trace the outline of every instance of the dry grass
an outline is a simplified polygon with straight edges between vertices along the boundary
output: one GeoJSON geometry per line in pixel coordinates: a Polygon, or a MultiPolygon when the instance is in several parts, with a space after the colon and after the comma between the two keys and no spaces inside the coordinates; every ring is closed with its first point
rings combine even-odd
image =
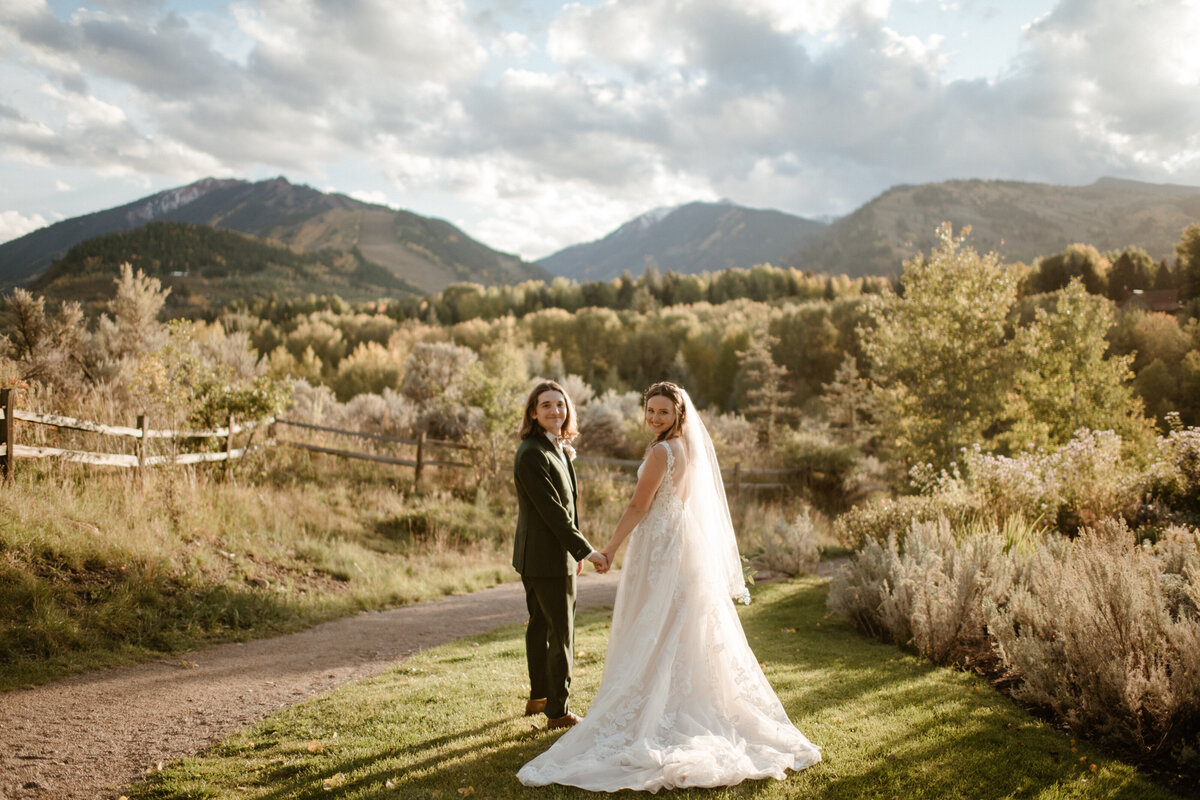
{"type": "Polygon", "coordinates": [[[503,502],[465,498],[451,487],[417,494],[399,474],[281,453],[269,463],[246,465],[256,482],[220,479],[217,471],[184,469],[151,473],[141,486],[129,474],[23,461],[15,482],[0,494],[0,688],[10,688],[82,669],[149,658],[215,640],[250,637],[291,630],[362,609],[395,606],[443,594],[471,591],[515,578],[507,552],[512,526],[503,502]]]}

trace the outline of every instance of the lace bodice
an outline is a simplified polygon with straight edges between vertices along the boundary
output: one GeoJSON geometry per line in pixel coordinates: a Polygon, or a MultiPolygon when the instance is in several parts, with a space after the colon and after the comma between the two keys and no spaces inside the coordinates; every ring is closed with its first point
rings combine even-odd
{"type": "MultiPolygon", "coordinates": [[[[635,537],[640,532],[661,532],[673,527],[671,523],[681,516],[684,510],[683,504],[678,495],[679,491],[676,476],[676,458],[673,447],[667,441],[654,445],[665,450],[667,461],[666,471],[649,508],[634,533],[635,537]]],[[[640,480],[647,461],[643,461],[637,473],[640,480]]]]}

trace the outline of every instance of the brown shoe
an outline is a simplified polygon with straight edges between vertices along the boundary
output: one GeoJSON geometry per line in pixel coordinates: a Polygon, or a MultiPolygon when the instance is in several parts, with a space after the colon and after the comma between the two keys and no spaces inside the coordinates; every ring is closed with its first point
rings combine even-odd
{"type": "Polygon", "coordinates": [[[567,728],[572,727],[580,722],[582,718],[570,712],[561,717],[553,718],[548,720],[547,730],[552,730],[560,728],[567,728]]]}
{"type": "Polygon", "coordinates": [[[531,699],[527,701],[524,715],[528,717],[543,713],[546,706],[547,701],[544,697],[543,699],[531,699]]]}

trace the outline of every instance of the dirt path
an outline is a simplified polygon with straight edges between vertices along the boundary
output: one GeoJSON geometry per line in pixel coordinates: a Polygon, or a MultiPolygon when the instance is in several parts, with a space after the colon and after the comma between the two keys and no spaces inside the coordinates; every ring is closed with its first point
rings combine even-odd
{"type": "MultiPolygon", "coordinates": [[[[300,633],[259,641],[226,644],[188,653],[176,659],[80,675],[45,686],[0,694],[0,800],[92,800],[112,796],[152,765],[190,755],[273,712],[351,681],[380,673],[414,652],[526,619],[523,592],[519,583],[509,583],[469,595],[449,597],[385,612],[366,613],[328,623],[300,633]]],[[[579,608],[613,604],[618,576],[616,572],[607,575],[587,574],[579,582],[579,608]]],[[[514,687],[514,704],[519,701],[520,687],[514,687]]]]}

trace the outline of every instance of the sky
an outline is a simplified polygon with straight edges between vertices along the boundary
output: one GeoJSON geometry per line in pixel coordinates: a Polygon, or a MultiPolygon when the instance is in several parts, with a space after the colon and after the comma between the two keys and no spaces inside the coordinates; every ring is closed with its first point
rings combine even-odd
{"type": "Polygon", "coordinates": [[[596,240],[642,212],[688,202],[723,200],[823,219],[848,213],[894,185],[976,178],[1086,185],[1103,176],[1200,186],[1200,0],[588,0],[566,3],[543,0],[106,0],[0,0],[0,243],[65,218],[113,207],[209,176],[257,180],[276,177],[450,221],[490,247],[536,260],[574,243],[596,240]]]}

